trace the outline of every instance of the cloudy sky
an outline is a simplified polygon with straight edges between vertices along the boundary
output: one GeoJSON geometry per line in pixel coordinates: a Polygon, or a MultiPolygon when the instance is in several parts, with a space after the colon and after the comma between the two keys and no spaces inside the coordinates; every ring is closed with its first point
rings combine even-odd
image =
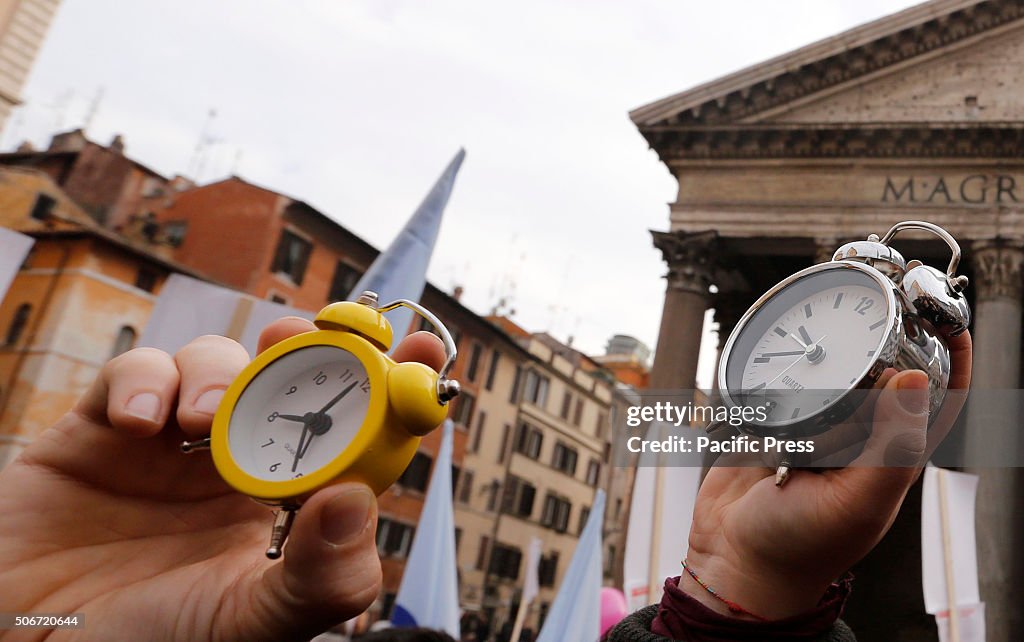
{"type": "Polygon", "coordinates": [[[185,173],[207,182],[232,173],[307,201],[377,246],[387,245],[460,145],[468,151],[432,262],[429,278],[442,289],[464,286],[464,303],[485,314],[504,296],[526,329],[546,330],[588,352],[600,353],[611,334],[630,333],[654,347],[661,310],[664,266],[646,230],[665,229],[676,184],[626,116],[631,109],[914,4],[903,0],[722,0],[718,2],[671,0],[522,0],[515,2],[456,0],[222,0],[64,0],[24,93],[26,103],[7,127],[0,144],[8,150],[25,138],[44,146],[54,131],[87,125],[89,136],[102,143],[121,132],[131,156],[165,174],[185,173]],[[200,157],[194,153],[205,129],[210,140],[200,157]]]}

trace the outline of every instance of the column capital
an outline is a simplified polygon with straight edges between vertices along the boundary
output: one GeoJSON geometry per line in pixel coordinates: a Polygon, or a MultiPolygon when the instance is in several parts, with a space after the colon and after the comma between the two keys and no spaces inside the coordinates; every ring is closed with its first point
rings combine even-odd
{"type": "Polygon", "coordinates": [[[981,301],[1002,298],[1008,298],[1020,301],[1022,294],[1022,276],[1021,269],[1024,262],[1024,245],[1019,241],[998,240],[979,242],[972,245],[971,263],[974,269],[974,277],[972,281],[977,293],[977,300],[981,301]]]}
{"type": "Polygon", "coordinates": [[[678,232],[664,232],[651,230],[653,245],[662,251],[663,257],[668,266],[667,280],[669,288],[694,293],[706,297],[710,295],[709,289],[713,281],[714,265],[714,255],[717,248],[718,234],[713,230],[695,233],[678,232]]]}
{"type": "Polygon", "coordinates": [[[814,239],[815,247],[814,263],[817,264],[831,261],[837,250],[844,243],[835,237],[818,237],[814,239]]]}

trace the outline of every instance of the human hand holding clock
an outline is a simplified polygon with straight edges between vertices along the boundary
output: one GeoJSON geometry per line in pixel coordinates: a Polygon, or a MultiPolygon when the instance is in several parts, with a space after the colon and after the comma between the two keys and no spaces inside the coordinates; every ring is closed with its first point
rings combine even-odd
{"type": "MultiPolygon", "coordinates": [[[[179,443],[207,435],[221,396],[250,358],[236,342],[208,335],[192,342],[173,357],[153,349],[135,349],[109,362],[76,408],[43,434],[0,474],[0,602],[8,612],[83,612],[88,620],[82,639],[282,640],[307,638],[366,609],[379,592],[381,572],[375,545],[376,497],[365,485],[347,482],[316,491],[298,514],[282,561],[272,562],[265,557],[268,510],[227,486],[208,457],[182,456],[179,443]]],[[[344,439],[347,411],[362,402],[357,371],[345,382],[345,365],[332,363],[333,388],[316,383],[319,372],[295,372],[294,378],[313,375],[307,383],[295,383],[296,392],[266,399],[280,405],[263,416],[260,432],[276,442],[262,451],[269,460],[271,447],[280,445],[278,471],[288,480],[316,463],[319,448],[332,453],[330,439],[344,439]],[[301,418],[308,412],[331,418],[331,424],[289,421],[285,415],[301,418]],[[284,444],[297,451],[304,428],[308,438],[296,467],[284,444]],[[265,420],[276,409],[276,421],[265,420]]],[[[415,333],[400,344],[393,354],[395,361],[419,361],[437,370],[446,359],[440,340],[428,333],[415,333]]],[[[260,337],[260,350],[298,333],[315,330],[309,321],[288,317],[268,326],[260,337]]]]}
{"type": "MultiPolygon", "coordinates": [[[[929,427],[928,377],[917,369],[897,373],[887,372],[878,383],[882,390],[874,404],[873,429],[857,459],[848,467],[794,475],[781,490],[777,487],[775,468],[714,466],[709,471],[698,493],[688,545],[687,563],[720,594],[762,618],[781,619],[813,610],[831,583],[863,557],[880,541],[895,519],[905,495],[929,457],[955,421],[967,395],[951,394],[929,427]]],[[[946,337],[952,359],[949,390],[967,391],[971,380],[972,344],[969,332],[946,337]]],[[[734,617],[751,618],[731,612],[686,573],[682,573],[679,586],[710,609],[734,617]]],[[[762,339],[767,345],[750,359],[796,359],[805,372],[819,372],[804,351],[791,355],[771,355],[773,339],[762,339]]],[[[770,379],[788,365],[784,362],[766,375],[770,379]]],[[[781,333],[776,333],[780,345],[794,344],[781,333]]],[[[808,317],[801,307],[793,318],[808,317]]]]}

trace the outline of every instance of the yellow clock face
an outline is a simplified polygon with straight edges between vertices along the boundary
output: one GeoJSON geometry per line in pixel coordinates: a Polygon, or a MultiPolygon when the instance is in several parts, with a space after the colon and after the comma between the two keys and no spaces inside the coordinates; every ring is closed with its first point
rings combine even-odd
{"type": "Polygon", "coordinates": [[[262,501],[279,504],[298,503],[319,488],[343,480],[362,481],[381,493],[399,475],[416,449],[419,439],[395,426],[389,404],[386,381],[395,364],[365,339],[348,332],[320,330],[294,336],[269,348],[250,363],[228,389],[214,418],[211,434],[211,449],[218,472],[234,489],[262,501]]]}
{"type": "Polygon", "coordinates": [[[229,445],[236,462],[242,470],[254,477],[271,481],[283,481],[302,477],[327,465],[350,445],[364,422],[369,405],[371,385],[365,366],[352,353],[334,346],[311,346],[290,352],[268,365],[246,388],[236,403],[229,433],[229,445]]]}

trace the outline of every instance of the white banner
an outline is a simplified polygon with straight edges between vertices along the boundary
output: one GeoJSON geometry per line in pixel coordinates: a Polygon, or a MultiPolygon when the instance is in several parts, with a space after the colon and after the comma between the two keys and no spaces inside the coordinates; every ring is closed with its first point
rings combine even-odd
{"type": "Polygon", "coordinates": [[[35,242],[33,238],[0,226],[0,301],[2,301],[25,258],[35,242]]]}
{"type": "Polygon", "coordinates": [[[314,313],[267,301],[179,274],[172,274],[163,286],[149,321],[137,345],[157,348],[173,354],[196,337],[206,334],[222,335],[238,340],[253,357],[256,353],[259,334],[266,325],[283,316],[297,316],[309,319],[314,318],[314,313]]]}

